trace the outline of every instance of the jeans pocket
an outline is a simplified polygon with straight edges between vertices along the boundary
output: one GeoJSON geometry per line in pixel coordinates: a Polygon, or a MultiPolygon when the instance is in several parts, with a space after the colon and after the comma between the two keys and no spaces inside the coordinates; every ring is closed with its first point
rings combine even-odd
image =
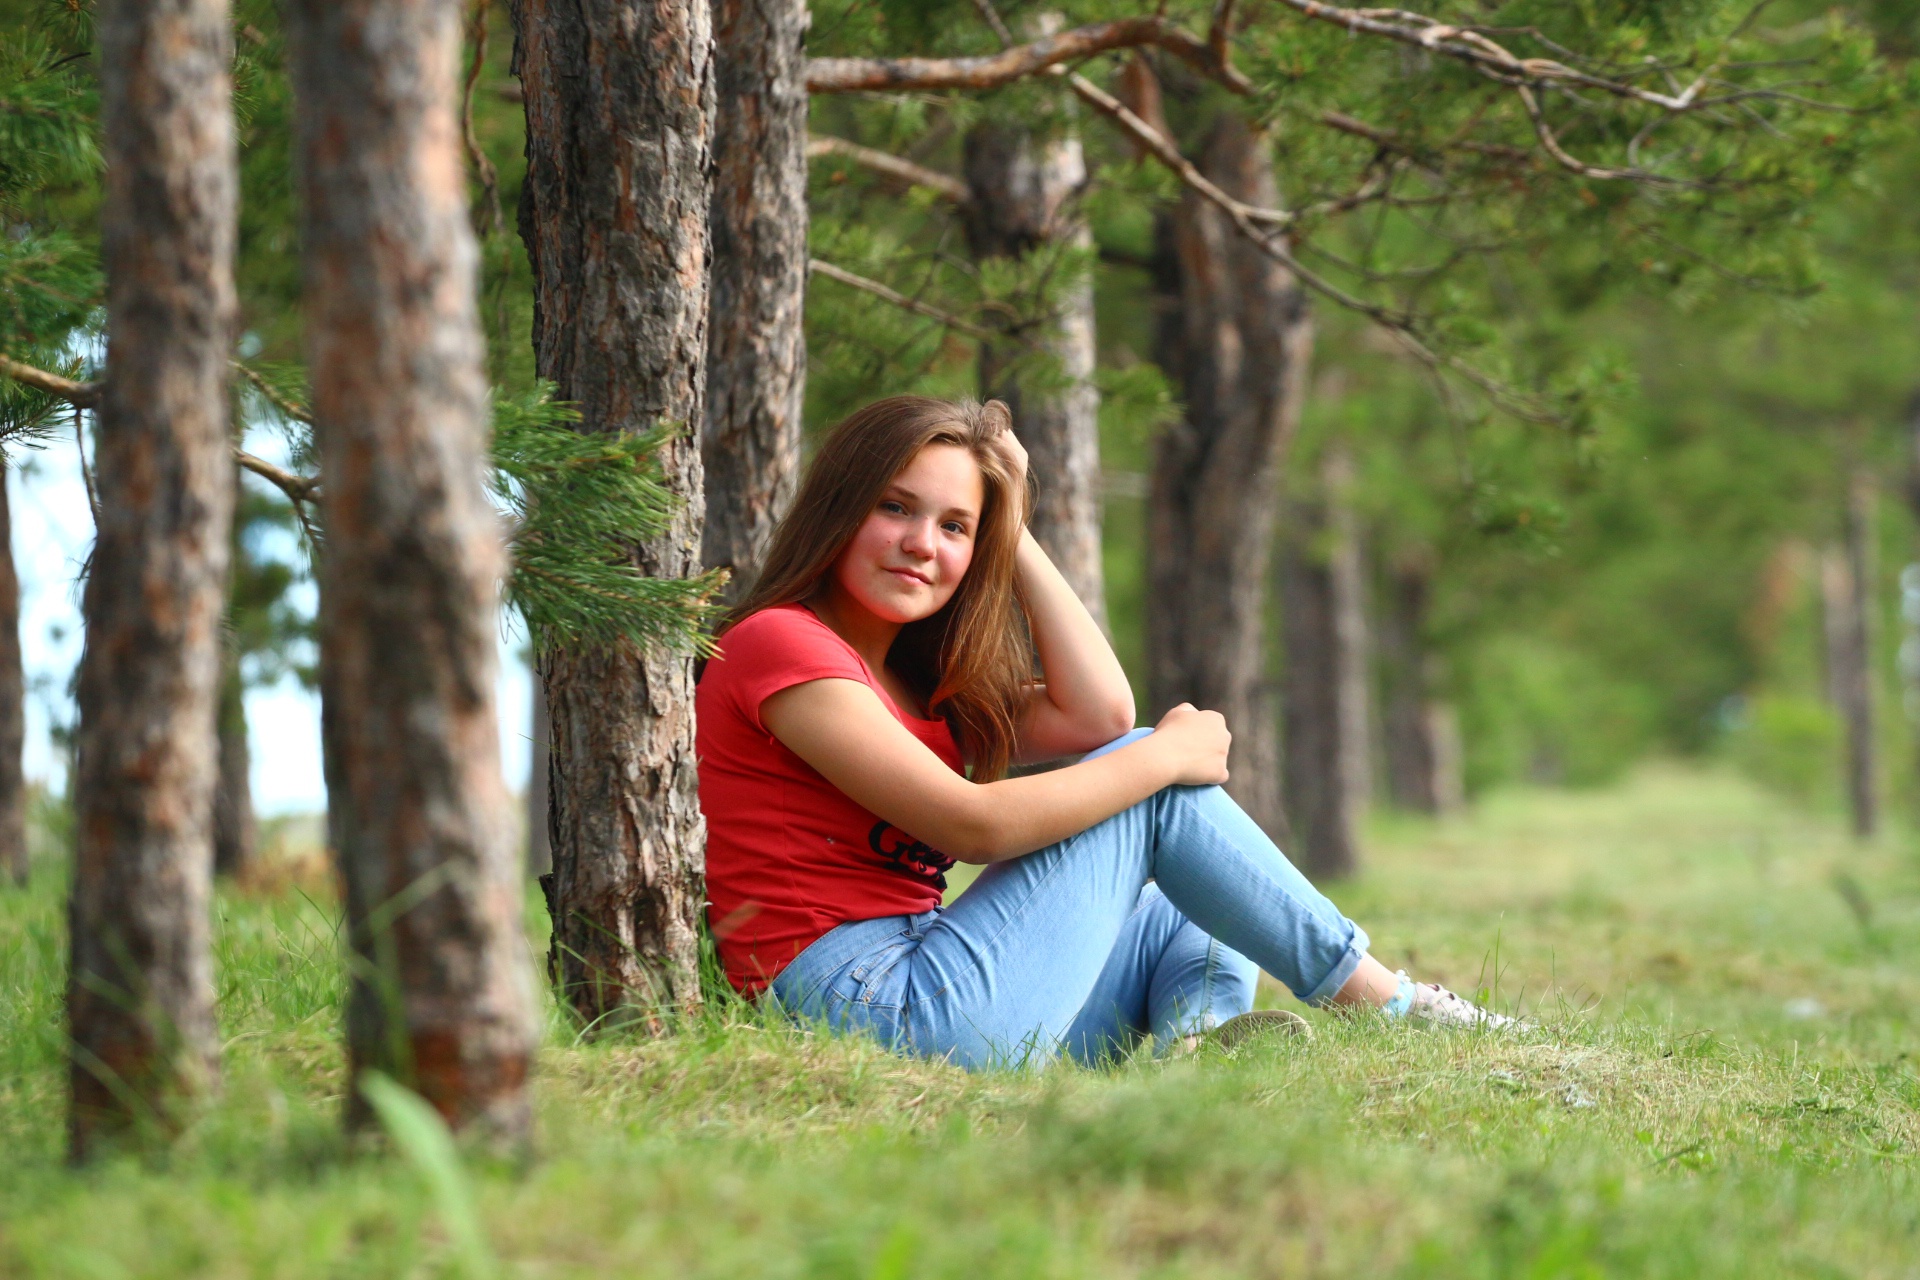
{"type": "Polygon", "coordinates": [[[898,1008],[901,1002],[894,990],[903,984],[893,981],[895,969],[912,944],[912,940],[904,936],[861,958],[846,974],[847,982],[852,988],[850,998],[864,1005],[898,1008]]]}

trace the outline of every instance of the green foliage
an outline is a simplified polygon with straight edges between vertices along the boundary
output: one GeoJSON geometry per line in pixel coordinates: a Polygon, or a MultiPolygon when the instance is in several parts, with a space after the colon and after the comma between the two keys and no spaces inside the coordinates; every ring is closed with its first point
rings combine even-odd
{"type": "Polygon", "coordinates": [[[98,106],[89,80],[73,55],[66,53],[42,30],[11,31],[7,42],[0,46],[0,209],[17,214],[30,208],[37,191],[85,180],[96,175],[101,162],[91,119],[98,106]]]}
{"type": "Polygon", "coordinates": [[[307,566],[278,553],[295,537],[296,515],[288,501],[242,482],[234,516],[234,543],[226,620],[231,657],[238,665],[244,687],[269,687],[291,674],[309,688],[317,685],[317,670],[311,656],[315,630],[313,618],[296,605],[290,590],[309,576],[307,566]]]}
{"type": "Polygon", "coordinates": [[[1805,805],[1830,804],[1836,797],[1839,775],[1841,728],[1832,708],[1823,701],[1802,695],[1771,693],[1756,698],[1727,734],[1727,755],[1765,786],[1805,805]]]}
{"type": "Polygon", "coordinates": [[[1588,786],[1609,781],[1657,740],[1659,706],[1650,688],[1617,678],[1584,652],[1535,638],[1493,635],[1474,646],[1472,666],[1463,674],[1462,730],[1467,749],[1467,782],[1476,790],[1507,779],[1588,786]]]}
{"type": "MultiPolygon", "coordinates": [[[[43,25],[10,32],[0,43],[0,352],[24,363],[78,377],[83,372],[67,352],[69,335],[89,323],[101,291],[98,267],[93,247],[60,225],[50,205],[62,190],[95,180],[100,159],[94,135],[95,94],[84,63],[43,25]]],[[[32,441],[53,429],[62,403],[7,380],[0,388],[0,442],[32,441]]]]}
{"type": "Polygon", "coordinates": [[[552,400],[543,386],[527,397],[495,399],[493,454],[496,492],[514,519],[512,572],[504,595],[524,617],[538,644],[662,645],[684,651],[703,649],[710,599],[726,581],[722,570],[685,580],[647,577],[631,564],[631,544],[666,532],[682,500],[666,485],[659,467],[658,451],[679,429],[665,425],[641,436],[587,435],[574,429],[578,411],[552,400]]]}
{"type": "MultiPolygon", "coordinates": [[[[1540,88],[1541,122],[1570,161],[1553,157],[1518,93],[1466,63],[1268,5],[1244,9],[1232,49],[1254,89],[1242,108],[1173,59],[1152,54],[1177,140],[1197,158],[1215,114],[1243,108],[1271,127],[1294,252],[1333,289],[1408,328],[1451,369],[1466,361],[1506,386],[1493,401],[1589,428],[1597,372],[1576,345],[1541,342],[1533,324],[1590,308],[1619,293],[1651,292],[1693,307],[1733,289],[1804,298],[1819,286],[1813,213],[1825,199],[1857,187],[1864,162],[1910,131],[1911,84],[1879,62],[1872,31],[1838,11],[1818,17],[1721,0],[1649,7],[1631,0],[1591,0],[1578,6],[1524,1],[1493,6],[1442,3],[1431,15],[1490,33],[1518,56],[1541,58],[1632,89],[1673,96],[1697,80],[1701,107],[1680,113],[1598,88],[1540,88]],[[1326,125],[1331,112],[1392,135],[1389,146],[1326,125]]],[[[817,101],[814,126],[957,172],[957,139],[980,119],[1014,120],[1043,133],[1071,125],[1076,108],[1060,84],[1041,78],[991,92],[817,101]]],[[[889,284],[960,314],[1045,315],[1050,298],[998,267],[956,260],[950,214],[922,197],[885,222],[886,249],[862,255],[889,284]]],[[[972,3],[847,0],[816,7],[812,49],[825,54],[983,54],[999,44],[972,3]]],[[[1109,129],[1081,118],[1097,180],[1086,201],[1102,248],[1139,258],[1152,253],[1152,220],[1181,190],[1161,167],[1135,160],[1109,129]]],[[[885,184],[832,157],[815,166],[816,249],[831,257],[885,184]]],[[[1028,32],[1043,12],[1072,25],[1139,12],[1120,0],[999,6],[1015,32],[1028,32]]],[[[1193,0],[1162,9],[1190,31],[1205,32],[1213,6],[1193,0]]],[[[893,361],[912,378],[926,377],[930,354],[896,347],[893,361]]],[[[1095,59],[1082,73],[1103,80],[1124,54],[1095,59]]]]}

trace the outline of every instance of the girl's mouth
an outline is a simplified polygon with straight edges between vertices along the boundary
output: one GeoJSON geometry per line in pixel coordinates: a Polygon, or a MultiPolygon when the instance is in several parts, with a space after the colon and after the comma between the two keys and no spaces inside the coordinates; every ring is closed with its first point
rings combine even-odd
{"type": "Polygon", "coordinates": [[[927,586],[933,585],[929,578],[915,570],[899,568],[888,568],[885,572],[927,586]]]}

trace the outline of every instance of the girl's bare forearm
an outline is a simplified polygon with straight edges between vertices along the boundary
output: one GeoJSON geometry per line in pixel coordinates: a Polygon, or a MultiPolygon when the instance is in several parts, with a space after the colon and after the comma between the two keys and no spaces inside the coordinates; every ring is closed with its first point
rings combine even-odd
{"type": "Polygon", "coordinates": [[[991,863],[1019,857],[1076,834],[1147,799],[1173,781],[1173,768],[1151,736],[1114,752],[1061,769],[973,786],[965,836],[946,852],[964,862],[991,863]]]}

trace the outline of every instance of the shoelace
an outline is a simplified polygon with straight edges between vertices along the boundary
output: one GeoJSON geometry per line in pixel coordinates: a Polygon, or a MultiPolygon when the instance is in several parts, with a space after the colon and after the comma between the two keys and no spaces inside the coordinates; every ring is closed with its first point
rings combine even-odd
{"type": "Polygon", "coordinates": [[[1418,984],[1422,991],[1433,993],[1425,1000],[1416,1000],[1414,1012],[1433,1020],[1452,1022],[1467,1025],[1484,1025],[1497,1028],[1524,1025],[1519,1020],[1483,1008],[1438,984],[1418,984]]]}

